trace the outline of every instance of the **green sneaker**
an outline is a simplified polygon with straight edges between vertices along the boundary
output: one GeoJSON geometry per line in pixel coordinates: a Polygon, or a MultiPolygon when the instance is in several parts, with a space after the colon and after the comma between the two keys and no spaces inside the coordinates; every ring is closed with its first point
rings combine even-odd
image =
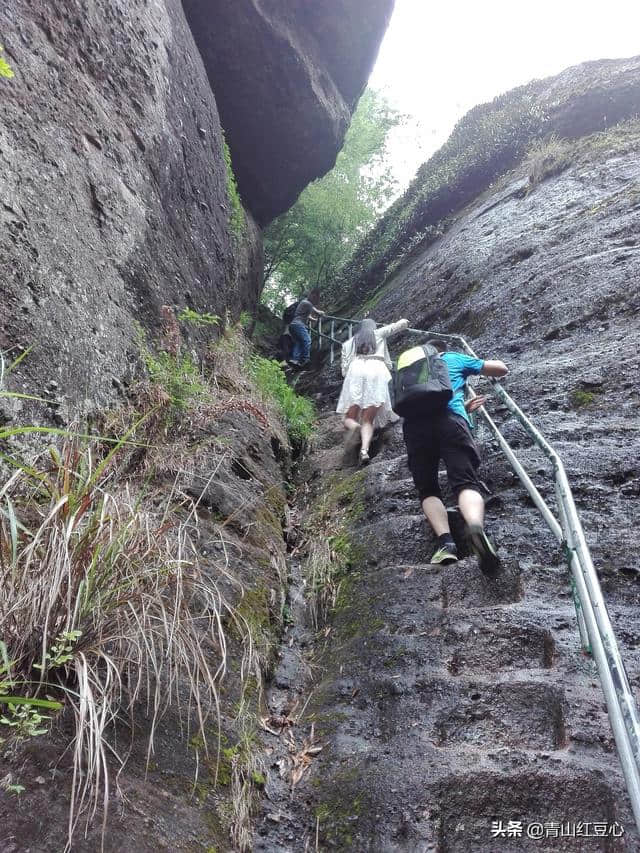
{"type": "Polygon", "coordinates": [[[441,564],[445,565],[457,562],[458,558],[457,553],[457,546],[453,543],[447,543],[436,550],[431,559],[430,564],[441,564]]]}
{"type": "Polygon", "coordinates": [[[500,574],[501,568],[501,563],[494,545],[489,538],[482,527],[478,525],[473,525],[468,528],[467,533],[471,551],[478,557],[480,570],[489,577],[495,577],[500,574]]]}

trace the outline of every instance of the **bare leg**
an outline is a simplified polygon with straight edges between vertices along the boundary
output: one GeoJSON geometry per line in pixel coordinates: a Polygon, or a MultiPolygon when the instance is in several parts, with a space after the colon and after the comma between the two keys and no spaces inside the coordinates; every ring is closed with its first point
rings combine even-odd
{"type": "Polygon", "coordinates": [[[375,417],[381,406],[372,406],[363,410],[362,416],[361,435],[362,444],[361,453],[368,453],[369,448],[374,432],[374,426],[373,424],[375,417]]]}
{"type": "Polygon", "coordinates": [[[483,529],[484,517],[484,501],[480,493],[473,489],[465,489],[459,493],[458,502],[460,510],[468,526],[469,543],[472,551],[479,559],[480,570],[489,577],[494,578],[500,573],[501,562],[494,545],[483,529]]]}
{"type": "Polygon", "coordinates": [[[437,537],[450,532],[447,510],[440,498],[433,496],[424,499],[422,503],[423,512],[437,537]]]}
{"type": "Polygon", "coordinates": [[[461,513],[467,525],[483,527],[484,523],[484,501],[480,493],[473,489],[463,489],[460,493],[458,499],[458,505],[461,513]]]}
{"type": "Polygon", "coordinates": [[[360,418],[360,407],[356,405],[352,405],[347,411],[344,418],[343,423],[346,429],[352,432],[360,429],[359,416],[360,418]]]}

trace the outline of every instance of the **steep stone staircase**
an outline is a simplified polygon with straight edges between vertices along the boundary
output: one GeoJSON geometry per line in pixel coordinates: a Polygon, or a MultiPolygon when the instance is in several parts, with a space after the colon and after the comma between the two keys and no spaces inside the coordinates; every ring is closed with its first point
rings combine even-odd
{"type": "MultiPolygon", "coordinates": [[[[365,509],[351,531],[358,558],[347,577],[325,640],[317,644],[314,662],[317,673],[306,715],[323,747],[310,776],[298,786],[289,809],[293,824],[265,834],[257,850],[330,850],[466,853],[477,851],[630,851],[640,849],[593,660],[582,654],[565,565],[560,550],[498,451],[486,437],[483,473],[493,494],[487,501],[488,522],[504,557],[504,574],[494,581],[482,576],[472,556],[444,568],[428,564],[435,543],[423,519],[408,470],[399,426],[391,427],[378,443],[372,463],[359,475],[342,451],[339,419],[326,413],[307,475],[319,494],[329,479],[353,477],[365,509]]],[[[612,621],[624,629],[618,634],[632,684],[638,685],[638,665],[631,655],[640,635],[636,588],[619,584],[609,599],[612,621]]],[[[452,527],[461,544],[460,519],[451,510],[452,527]]]]}

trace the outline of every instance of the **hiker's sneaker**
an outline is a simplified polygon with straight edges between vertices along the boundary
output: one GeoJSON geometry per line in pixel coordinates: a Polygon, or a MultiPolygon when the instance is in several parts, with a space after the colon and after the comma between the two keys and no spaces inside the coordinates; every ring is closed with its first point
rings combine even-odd
{"type": "Polygon", "coordinates": [[[300,364],[297,360],[289,359],[287,362],[288,365],[293,368],[297,368],[301,365],[300,364]]]}
{"type": "Polygon", "coordinates": [[[445,543],[435,551],[430,561],[431,564],[438,564],[447,565],[458,561],[457,548],[454,542],[449,543],[445,543]]]}
{"type": "Polygon", "coordinates": [[[471,551],[478,557],[480,570],[489,577],[495,577],[501,572],[501,563],[495,547],[481,526],[477,525],[469,526],[467,533],[471,551]]]}
{"type": "Polygon", "coordinates": [[[359,461],[362,466],[369,464],[370,460],[370,456],[369,456],[368,452],[364,451],[361,450],[359,454],[359,461]]]}

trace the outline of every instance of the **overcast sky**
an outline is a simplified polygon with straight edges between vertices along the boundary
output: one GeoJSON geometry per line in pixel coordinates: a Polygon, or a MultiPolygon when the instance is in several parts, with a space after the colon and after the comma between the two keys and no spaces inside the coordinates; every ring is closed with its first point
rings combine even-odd
{"type": "Polygon", "coordinates": [[[395,9],[369,84],[385,92],[392,105],[412,117],[407,127],[395,132],[391,142],[391,153],[395,171],[405,188],[420,165],[446,140],[457,120],[473,106],[532,79],[556,74],[568,66],[592,59],[625,57],[640,54],[640,0],[537,0],[536,4],[513,0],[453,0],[442,2],[422,0],[396,0],[395,9]]]}

